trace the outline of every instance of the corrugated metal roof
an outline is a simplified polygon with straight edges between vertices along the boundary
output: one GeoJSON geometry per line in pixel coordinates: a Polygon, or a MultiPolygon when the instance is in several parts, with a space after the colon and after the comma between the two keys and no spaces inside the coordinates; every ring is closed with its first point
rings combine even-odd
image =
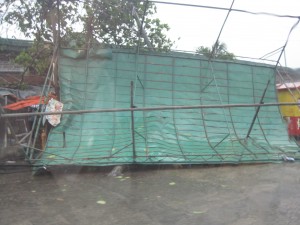
{"type": "Polygon", "coordinates": [[[29,40],[11,39],[4,38],[0,38],[0,50],[5,51],[15,51],[19,52],[32,46],[33,45],[33,41],[29,40]]]}
{"type": "Polygon", "coordinates": [[[300,88],[300,82],[292,82],[288,83],[278,84],[276,86],[277,90],[289,89],[293,89],[300,88]]]}

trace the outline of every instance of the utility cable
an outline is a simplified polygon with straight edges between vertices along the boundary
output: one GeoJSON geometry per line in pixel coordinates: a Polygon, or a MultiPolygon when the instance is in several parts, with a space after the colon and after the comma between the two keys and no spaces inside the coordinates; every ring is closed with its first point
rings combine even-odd
{"type": "Polygon", "coordinates": [[[285,43],[283,47],[282,46],[282,50],[275,66],[275,70],[276,69],[278,65],[281,58],[281,56],[282,56],[289,41],[290,36],[292,32],[298,25],[300,21],[300,16],[298,19],[291,28],[289,32],[285,43]]]}
{"type": "MultiPolygon", "coordinates": [[[[228,11],[229,9],[230,8],[220,7],[211,6],[203,5],[199,5],[182,3],[168,2],[161,1],[149,0],[149,2],[161,4],[176,5],[181,6],[194,7],[210,9],[223,10],[228,11]]],[[[236,9],[232,8],[231,11],[243,13],[246,13],[256,15],[262,15],[278,17],[283,18],[287,18],[300,19],[300,16],[288,15],[283,15],[271,13],[265,12],[253,12],[245,10],[240,9],[236,9]]]]}

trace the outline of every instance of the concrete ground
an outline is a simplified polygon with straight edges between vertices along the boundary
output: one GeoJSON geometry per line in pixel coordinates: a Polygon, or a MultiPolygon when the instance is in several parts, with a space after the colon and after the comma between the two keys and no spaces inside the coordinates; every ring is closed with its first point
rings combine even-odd
{"type": "Polygon", "coordinates": [[[300,163],[292,163],[207,167],[192,166],[192,168],[133,168],[125,170],[122,177],[107,177],[108,170],[103,169],[91,170],[77,168],[58,170],[53,171],[52,175],[37,176],[33,177],[28,170],[2,170],[0,176],[0,225],[99,225],[157,225],[161,224],[172,225],[192,224],[219,225],[248,225],[252,224],[265,225],[298,225],[300,221],[300,163]]]}

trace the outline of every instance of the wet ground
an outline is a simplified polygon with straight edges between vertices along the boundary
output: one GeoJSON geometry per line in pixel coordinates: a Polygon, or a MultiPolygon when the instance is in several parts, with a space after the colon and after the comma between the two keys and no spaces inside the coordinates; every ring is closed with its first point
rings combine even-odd
{"type": "Polygon", "coordinates": [[[51,175],[37,176],[33,177],[29,170],[2,170],[0,177],[0,225],[7,225],[94,225],[98,224],[105,225],[142,225],[176,224],[235,225],[265,224],[280,225],[286,224],[295,225],[300,223],[300,163],[283,163],[281,164],[269,164],[211,167],[171,168],[133,168],[125,170],[123,176],[117,177],[107,177],[108,170],[103,169],[99,170],[74,168],[66,171],[66,169],[54,171],[51,175]]]}

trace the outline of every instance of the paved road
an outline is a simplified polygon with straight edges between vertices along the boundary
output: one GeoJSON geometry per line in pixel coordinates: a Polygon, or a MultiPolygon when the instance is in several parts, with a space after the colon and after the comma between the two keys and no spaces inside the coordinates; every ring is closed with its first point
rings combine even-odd
{"type": "Polygon", "coordinates": [[[107,170],[93,171],[84,171],[78,167],[67,171],[61,169],[53,172],[52,176],[44,176],[32,177],[30,172],[21,170],[17,173],[0,175],[0,225],[94,225],[98,224],[105,225],[157,225],[161,224],[172,225],[194,224],[217,225],[249,225],[253,224],[264,225],[281,225],[285,224],[296,225],[300,224],[300,163],[283,163],[281,164],[269,164],[211,167],[198,167],[174,169],[170,168],[131,169],[124,172],[123,177],[107,177],[107,170]]]}

